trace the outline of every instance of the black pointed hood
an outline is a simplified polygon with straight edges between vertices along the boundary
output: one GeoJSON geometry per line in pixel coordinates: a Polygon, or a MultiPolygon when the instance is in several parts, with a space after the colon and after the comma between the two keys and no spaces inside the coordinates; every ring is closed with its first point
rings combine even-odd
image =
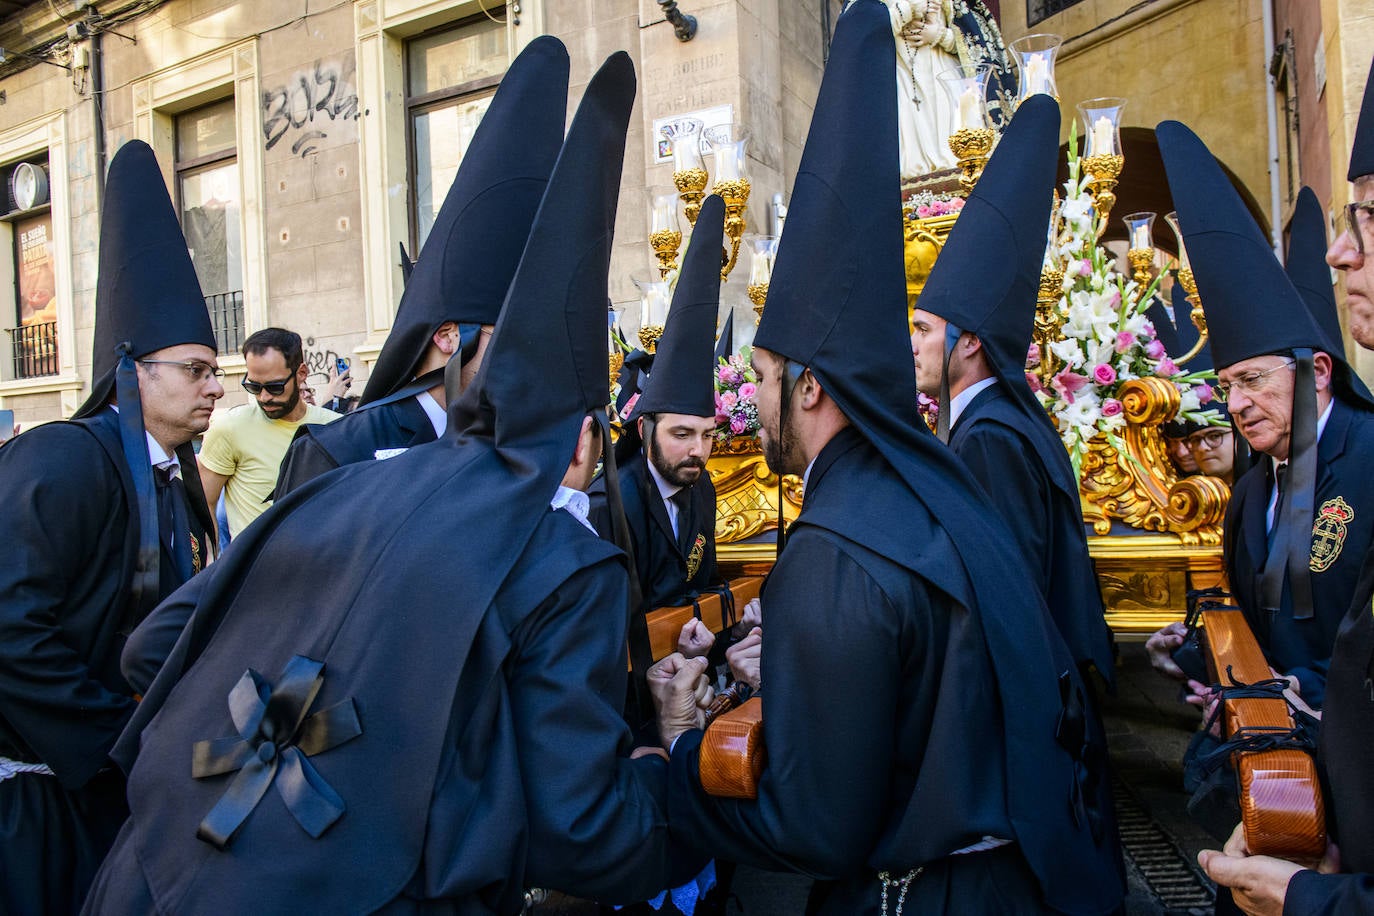
{"type": "Polygon", "coordinates": [[[202,344],[216,351],[217,344],[203,296],[185,240],[154,153],[144,141],[132,140],[120,147],[110,164],[101,224],[91,395],[76,413],[75,418],[89,416],[103,408],[113,394],[120,346],[127,342],[129,355],[136,359],[163,348],[188,343],[202,344]]]}
{"type": "Polygon", "coordinates": [[[1171,191],[1207,322],[1214,363],[1220,370],[1248,358],[1304,347],[1324,349],[1325,336],[1307,311],[1301,297],[1274,256],[1272,248],[1228,178],[1202,141],[1186,125],[1168,120],[1157,127],[1156,132],[1171,191]]]}
{"type": "Polygon", "coordinates": [[[549,35],[534,39],[512,63],[475,132],[430,233],[408,277],[391,330],[364,389],[360,403],[367,404],[400,390],[411,382],[436,329],[445,322],[494,324],[531,230],[531,225],[562,143],[570,61],[562,43],[549,35]]]}
{"type": "Polygon", "coordinates": [[[723,359],[727,360],[736,353],[733,334],[734,316],[733,309],[728,309],[724,318],[716,341],[714,353],[716,365],[723,359]]]}
{"type": "Polygon", "coordinates": [[[1355,132],[1347,177],[1348,181],[1353,182],[1362,177],[1374,174],[1374,61],[1371,66],[1365,85],[1361,108],[1355,132]]]}
{"type": "Polygon", "coordinates": [[[1290,224],[1289,239],[1285,268],[1287,275],[1306,303],[1309,311],[1326,337],[1328,352],[1342,353],[1344,349],[1330,269],[1325,260],[1327,248],[1326,219],[1321,205],[1311,187],[1303,186],[1299,192],[1290,224]]]}
{"type": "Polygon", "coordinates": [[[715,417],[714,357],[714,337],[720,297],[720,253],[723,234],[724,202],[718,195],[711,195],[704,202],[678,276],[665,329],[656,349],[652,372],[627,421],[652,413],[674,413],[709,418],[715,417]]]}
{"type": "Polygon", "coordinates": [[[1002,702],[1025,712],[1005,717],[1008,747],[1032,748],[1040,776],[1008,766],[1007,806],[1012,826],[1049,907],[1106,912],[1119,903],[1120,893],[1092,867],[1093,881],[1084,883],[1082,866],[1066,863],[1100,858],[1085,820],[1069,825],[1068,786],[1074,782],[1072,760],[1053,743],[1061,696],[1054,672],[1062,670],[1067,685],[1074,664],[1038,594],[1013,596],[1000,586],[1011,573],[1032,581],[1021,552],[965,467],[933,436],[918,415],[916,381],[909,343],[898,154],[897,94],[873,89],[891,83],[896,53],[887,8],[878,0],[852,0],[839,17],[778,250],[766,304],[754,345],[809,369],[858,433],[876,449],[941,531],[940,561],[932,563],[899,519],[861,518],[804,502],[799,524],[830,529],[907,568],[975,615],[994,658],[1002,702]],[[1062,780],[1063,793],[1045,790],[1046,781],[1062,780]]]}
{"type": "Polygon", "coordinates": [[[1050,433],[1045,458],[1055,465],[1064,464],[1069,474],[1056,474],[1056,482],[1077,496],[1077,487],[1065,450],[1047,415],[1025,381],[1025,365],[1033,331],[1046,230],[1051,214],[1059,151],[1060,115],[1058,105],[1051,96],[1040,94],[1026,99],[1018,108],[960,214],[915,306],[939,316],[958,330],[976,334],[999,381],[1034,422],[1050,433]]]}
{"type": "Polygon", "coordinates": [[[603,409],[610,399],[606,362],[606,299],[611,247],[627,129],[636,86],[632,62],[623,51],[610,56],[588,84],[552,173],[486,355],[472,385],[451,408],[450,432],[490,438],[512,465],[552,475],[543,498],[549,499],[562,475],[584,416],[603,409]]]}
{"type": "Polygon", "coordinates": [[[1176,363],[1191,372],[1212,369],[1210,343],[1204,343],[1197,353],[1185,363],[1180,359],[1196,345],[1200,333],[1192,318],[1192,306],[1181,283],[1176,280],[1172,286],[1171,297],[1174,319],[1170,319],[1168,313],[1160,299],[1155,298],[1145,312],[1156,332],[1156,337],[1165,348],[1166,354],[1176,363]]]}

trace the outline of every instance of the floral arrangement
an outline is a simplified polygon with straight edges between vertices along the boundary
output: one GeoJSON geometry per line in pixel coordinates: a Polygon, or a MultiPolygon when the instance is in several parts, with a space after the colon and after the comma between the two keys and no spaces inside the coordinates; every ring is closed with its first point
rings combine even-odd
{"type": "Polygon", "coordinates": [[[906,217],[911,220],[942,216],[959,212],[965,204],[964,198],[948,193],[934,193],[930,191],[921,191],[910,198],[905,207],[906,217]]]}
{"type": "Polygon", "coordinates": [[[736,437],[752,437],[757,435],[760,427],[756,400],[758,379],[750,363],[752,348],[745,345],[737,354],[721,359],[717,368],[715,383],[716,439],[721,442],[727,442],[736,437]]]}
{"type": "Polygon", "coordinates": [[[1026,379],[1054,420],[1078,474],[1090,440],[1099,435],[1125,453],[1119,434],[1126,424],[1119,393],[1122,383],[1149,375],[1168,379],[1178,387],[1181,397],[1180,418],[1206,425],[1225,424],[1216,412],[1204,410],[1213,398],[1213,372],[1184,373],[1168,356],[1145,312],[1159,286],[1158,276],[1144,289],[1115,269],[1115,258],[1097,242],[1099,218],[1087,187],[1090,176],[1082,175],[1075,130],[1069,138],[1068,179],[1064,185],[1065,198],[1059,210],[1059,231],[1047,255],[1064,267],[1064,280],[1057,310],[1062,319],[1061,338],[1048,346],[1057,370],[1045,386],[1035,371],[1045,357],[1033,343],[1028,354],[1026,379]]]}

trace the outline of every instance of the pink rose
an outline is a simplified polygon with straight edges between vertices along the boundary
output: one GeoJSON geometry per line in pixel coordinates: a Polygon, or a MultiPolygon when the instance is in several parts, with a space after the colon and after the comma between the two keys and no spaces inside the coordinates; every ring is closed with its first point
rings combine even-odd
{"type": "Polygon", "coordinates": [[[931,208],[927,205],[922,205],[917,208],[917,215],[921,218],[926,218],[931,216],[931,208]]]}
{"type": "Polygon", "coordinates": [[[1117,333],[1115,344],[1115,349],[1117,353],[1124,353],[1131,349],[1136,343],[1135,335],[1129,331],[1123,330],[1117,333]]]}
{"type": "Polygon", "coordinates": [[[731,377],[733,373],[732,368],[727,364],[721,364],[717,370],[717,378],[724,383],[729,383],[731,377]]]}
{"type": "Polygon", "coordinates": [[[747,423],[745,417],[741,415],[737,415],[730,421],[730,429],[732,434],[737,435],[741,434],[745,431],[747,423]]]}
{"type": "Polygon", "coordinates": [[[1051,383],[1053,388],[1066,400],[1071,404],[1075,402],[1074,393],[1088,384],[1088,378],[1084,376],[1074,373],[1067,367],[1054,376],[1051,383]]]}
{"type": "Polygon", "coordinates": [[[948,202],[951,210],[951,211],[956,212],[963,209],[965,202],[964,198],[955,198],[948,202]]]}
{"type": "Polygon", "coordinates": [[[727,411],[733,410],[738,401],[738,395],[734,392],[728,391],[720,395],[720,405],[727,411]]]}
{"type": "Polygon", "coordinates": [[[1030,343],[1028,350],[1026,360],[1026,365],[1038,365],[1041,359],[1041,355],[1039,345],[1035,343],[1030,343]]]}
{"type": "Polygon", "coordinates": [[[1108,364],[1103,363],[1094,367],[1093,372],[1093,379],[1099,385],[1109,385],[1113,383],[1117,380],[1117,374],[1114,368],[1108,364]]]}
{"type": "Polygon", "coordinates": [[[738,394],[741,401],[746,401],[754,398],[758,389],[755,384],[750,382],[745,382],[739,388],[738,394]]]}
{"type": "Polygon", "coordinates": [[[1145,337],[1150,340],[1154,340],[1157,336],[1157,331],[1151,322],[1147,321],[1145,324],[1145,337]]]}
{"type": "Polygon", "coordinates": [[[1170,377],[1180,373],[1180,368],[1167,356],[1159,361],[1156,374],[1160,376],[1170,377]]]}
{"type": "Polygon", "coordinates": [[[1166,356],[1166,350],[1164,344],[1157,339],[1153,339],[1145,346],[1145,354],[1149,359],[1160,360],[1166,356]]]}
{"type": "Polygon", "coordinates": [[[1214,398],[1214,391],[1211,385],[1204,384],[1198,384],[1193,387],[1193,391],[1198,397],[1199,405],[1206,405],[1212,402],[1214,398]]]}
{"type": "Polygon", "coordinates": [[[1119,400],[1108,398],[1102,402],[1101,412],[1104,417],[1110,417],[1118,415],[1122,412],[1122,404],[1119,400]]]}

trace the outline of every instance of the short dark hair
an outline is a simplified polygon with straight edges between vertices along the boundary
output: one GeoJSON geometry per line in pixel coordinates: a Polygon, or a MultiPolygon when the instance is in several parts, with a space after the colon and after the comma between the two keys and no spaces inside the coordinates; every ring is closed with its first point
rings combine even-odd
{"type": "Polygon", "coordinates": [[[270,327],[255,332],[246,339],[242,347],[242,353],[245,357],[249,355],[263,355],[269,349],[276,349],[282,354],[289,370],[295,372],[304,360],[302,340],[299,334],[280,328],[270,327]]]}

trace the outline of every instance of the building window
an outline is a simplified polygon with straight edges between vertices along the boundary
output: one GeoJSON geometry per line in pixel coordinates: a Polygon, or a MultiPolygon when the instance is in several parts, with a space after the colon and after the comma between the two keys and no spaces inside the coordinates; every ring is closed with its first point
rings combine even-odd
{"type": "Polygon", "coordinates": [[[1027,26],[1033,26],[1047,18],[1063,11],[1082,1],[1080,0],[1027,0],[1027,26]]]}
{"type": "Polygon", "coordinates": [[[175,163],[177,202],[182,228],[210,314],[221,353],[238,353],[244,337],[243,263],[239,177],[236,141],[235,102],[230,98],[175,116],[175,163]]]}
{"type": "Polygon", "coordinates": [[[426,240],[471,139],[509,63],[508,36],[502,9],[493,9],[491,14],[474,17],[442,30],[426,33],[408,42],[406,49],[406,88],[407,136],[410,172],[410,256],[415,258],[426,240]]]}
{"type": "Polygon", "coordinates": [[[51,208],[49,203],[48,158],[46,152],[0,167],[0,215],[6,225],[15,304],[5,324],[10,358],[6,379],[19,380],[58,374],[56,268],[51,208]]]}

